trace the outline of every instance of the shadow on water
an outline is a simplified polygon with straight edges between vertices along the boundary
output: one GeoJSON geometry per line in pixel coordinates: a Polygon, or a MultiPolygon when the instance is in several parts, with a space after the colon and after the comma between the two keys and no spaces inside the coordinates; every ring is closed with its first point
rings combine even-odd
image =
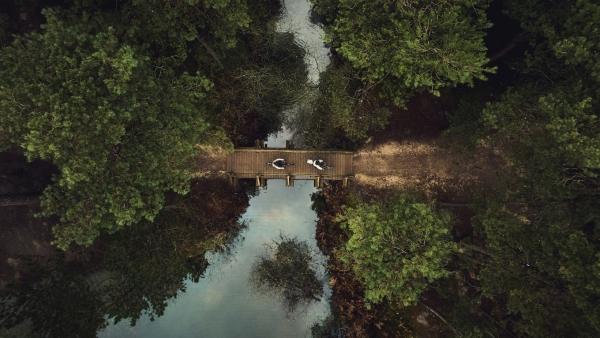
{"type": "MultiPolygon", "coordinates": [[[[249,204],[247,194],[233,194],[223,187],[226,181],[212,179],[195,182],[189,195],[185,198],[175,198],[153,223],[144,222],[113,235],[105,236],[93,247],[87,250],[75,249],[65,253],[53,250],[39,255],[27,254],[12,256],[14,273],[7,276],[0,294],[0,337],[95,337],[96,332],[113,322],[124,321],[133,326],[141,318],[152,320],[163,315],[168,304],[186,291],[187,282],[197,282],[202,278],[209,264],[205,256],[208,251],[227,255],[233,241],[244,227],[239,218],[249,204]]],[[[5,224],[2,229],[6,230],[19,224],[5,224]]]]}
{"type": "Polygon", "coordinates": [[[133,327],[122,321],[99,332],[100,337],[121,337],[125,336],[154,337],[176,336],[183,337],[299,337],[310,336],[311,325],[327,316],[329,309],[328,299],[330,292],[324,279],[318,279],[318,287],[324,296],[319,301],[313,300],[303,303],[302,310],[290,317],[285,299],[281,297],[275,297],[270,293],[258,292],[251,281],[252,269],[265,255],[265,245],[279,240],[282,234],[291,238],[296,238],[313,252],[318,253],[314,257],[314,268],[318,276],[324,276],[324,258],[318,251],[314,237],[315,212],[311,209],[310,195],[315,191],[310,181],[300,182],[292,188],[286,188],[283,180],[273,180],[267,189],[262,189],[250,199],[248,208],[240,220],[246,225],[231,246],[231,254],[211,251],[204,256],[209,265],[202,277],[197,282],[188,278],[185,282],[185,294],[172,299],[160,317],[153,321],[148,315],[142,315],[133,327]]]}

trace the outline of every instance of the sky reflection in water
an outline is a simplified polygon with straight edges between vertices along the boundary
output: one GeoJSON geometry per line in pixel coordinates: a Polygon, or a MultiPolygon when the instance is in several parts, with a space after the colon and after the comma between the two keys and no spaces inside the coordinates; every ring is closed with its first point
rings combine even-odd
{"type": "MultiPolygon", "coordinates": [[[[142,317],[135,327],[130,327],[128,321],[123,321],[102,331],[99,337],[301,337],[310,336],[310,327],[317,321],[326,317],[329,311],[327,299],[312,303],[291,314],[287,314],[281,300],[276,297],[256,292],[251,285],[249,280],[252,267],[258,256],[265,252],[265,244],[272,243],[282,235],[306,241],[317,252],[314,236],[316,215],[311,209],[310,195],[315,191],[310,181],[299,181],[294,188],[286,188],[283,180],[268,181],[268,188],[250,200],[250,205],[243,219],[248,225],[230,255],[215,255],[208,258],[211,263],[206,273],[206,277],[198,283],[187,282],[187,291],[171,301],[164,314],[152,322],[146,317],[142,317]]],[[[328,287],[325,291],[326,297],[330,294],[328,287]]],[[[324,257],[320,256],[319,260],[324,261],[324,257]]]]}

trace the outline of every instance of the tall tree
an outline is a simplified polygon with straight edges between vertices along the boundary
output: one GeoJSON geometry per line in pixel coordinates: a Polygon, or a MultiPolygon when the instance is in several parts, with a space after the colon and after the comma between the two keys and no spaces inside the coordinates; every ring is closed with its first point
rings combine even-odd
{"type": "Polygon", "coordinates": [[[279,128],[281,121],[280,111],[274,109],[289,106],[305,75],[300,47],[288,53],[284,49],[293,44],[293,38],[285,34],[275,35],[273,21],[281,5],[275,0],[262,0],[250,9],[245,0],[135,1],[83,1],[63,3],[63,9],[45,10],[46,22],[39,31],[20,36],[0,51],[0,133],[3,147],[19,147],[31,159],[42,159],[54,163],[60,171],[42,198],[44,214],[57,216],[58,224],[54,229],[57,245],[65,249],[72,243],[88,245],[103,232],[113,232],[143,220],[152,220],[163,206],[165,191],[186,192],[193,167],[194,145],[202,142],[217,130],[225,130],[234,141],[240,129],[254,119],[267,126],[263,129],[249,128],[249,134],[270,132],[279,128]],[[222,118],[221,105],[231,108],[243,107],[252,113],[235,123],[234,128],[228,128],[231,119],[222,118]],[[227,94],[228,79],[243,86],[241,93],[227,94]],[[260,90],[264,82],[287,85],[271,91],[260,90]],[[260,115],[261,107],[273,107],[260,115]],[[286,77],[289,65],[294,76],[286,77]],[[250,29],[253,21],[258,28],[250,29]]]}
{"type": "Polygon", "coordinates": [[[397,197],[386,203],[360,203],[356,206],[347,208],[339,218],[342,226],[349,234],[349,239],[341,253],[341,258],[352,270],[364,286],[366,299],[374,304],[384,300],[409,305],[416,303],[420,295],[429,284],[440,278],[447,276],[448,272],[445,267],[455,247],[449,235],[449,216],[437,213],[424,203],[419,203],[405,197],[397,197]]]}
{"type": "Polygon", "coordinates": [[[304,106],[298,111],[293,121],[298,131],[296,136],[301,138],[303,143],[309,146],[317,148],[331,147],[344,148],[351,148],[361,144],[373,133],[384,128],[390,115],[390,111],[382,101],[371,92],[363,89],[363,83],[354,77],[353,71],[349,65],[336,65],[332,64],[321,75],[319,84],[305,102],[304,106]]]}
{"type": "Polygon", "coordinates": [[[464,85],[473,85],[475,80],[484,80],[487,74],[495,71],[494,67],[489,66],[484,42],[485,32],[490,25],[485,14],[490,0],[431,1],[353,0],[311,0],[313,17],[323,24],[327,41],[333,52],[333,60],[324,74],[314,106],[315,112],[298,121],[305,131],[303,137],[313,146],[332,145],[350,147],[362,144],[371,135],[386,126],[392,111],[405,107],[406,103],[418,92],[429,92],[439,96],[441,89],[464,85]]]}
{"type": "Polygon", "coordinates": [[[485,74],[494,70],[487,65],[486,49],[484,43],[485,29],[490,26],[486,18],[485,11],[489,4],[489,0],[432,1],[402,1],[380,0],[373,1],[325,0],[312,0],[317,15],[323,18],[329,41],[337,53],[350,63],[357,73],[369,86],[380,85],[386,96],[400,105],[416,90],[426,90],[438,95],[441,88],[454,86],[460,84],[472,84],[475,79],[485,79],[485,74]]]}
{"type": "Polygon", "coordinates": [[[597,48],[600,41],[597,33],[600,28],[600,5],[593,1],[554,1],[508,1],[508,13],[522,22],[522,28],[530,34],[531,49],[525,57],[518,82],[496,101],[488,104],[482,112],[482,122],[488,133],[486,143],[494,145],[507,161],[507,174],[512,175],[511,184],[497,188],[496,193],[485,198],[476,218],[475,226],[485,250],[473,253],[481,259],[480,281],[483,294],[505,306],[511,316],[503,318],[505,327],[530,336],[594,336],[600,332],[600,308],[596,301],[600,295],[600,276],[597,267],[600,262],[599,228],[600,224],[600,136],[599,86],[597,48]],[[562,311],[552,311],[559,306],[562,311]]]}
{"type": "Polygon", "coordinates": [[[193,148],[207,127],[202,118],[202,101],[211,83],[201,75],[184,73],[178,77],[171,69],[164,69],[159,75],[146,50],[123,40],[112,27],[99,24],[95,18],[84,15],[74,20],[62,20],[57,12],[47,10],[45,14],[47,22],[42,32],[21,37],[0,52],[1,75],[0,92],[0,131],[10,137],[10,142],[21,147],[30,159],[41,158],[52,162],[59,168],[60,174],[45,192],[42,202],[46,214],[58,214],[61,223],[55,228],[56,243],[64,249],[71,243],[89,244],[103,231],[111,232],[144,219],[152,220],[163,205],[165,190],[173,190],[182,193],[186,191],[193,148]]]}

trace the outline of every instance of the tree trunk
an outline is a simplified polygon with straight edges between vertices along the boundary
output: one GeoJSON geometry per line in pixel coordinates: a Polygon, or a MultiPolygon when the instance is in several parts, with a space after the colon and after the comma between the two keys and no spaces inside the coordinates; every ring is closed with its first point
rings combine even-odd
{"type": "Polygon", "coordinates": [[[34,205],[39,203],[39,196],[9,196],[5,197],[0,197],[0,207],[23,206],[29,206],[34,205]]]}

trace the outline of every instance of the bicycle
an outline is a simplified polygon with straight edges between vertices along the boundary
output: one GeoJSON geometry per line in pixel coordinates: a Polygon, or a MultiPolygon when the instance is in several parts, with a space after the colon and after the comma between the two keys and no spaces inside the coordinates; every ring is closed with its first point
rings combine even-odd
{"type": "Polygon", "coordinates": [[[285,159],[279,158],[272,161],[266,163],[267,166],[271,166],[279,170],[283,170],[289,166],[291,166],[295,165],[295,163],[287,162],[285,159]],[[275,163],[278,162],[280,163],[275,163]]]}

